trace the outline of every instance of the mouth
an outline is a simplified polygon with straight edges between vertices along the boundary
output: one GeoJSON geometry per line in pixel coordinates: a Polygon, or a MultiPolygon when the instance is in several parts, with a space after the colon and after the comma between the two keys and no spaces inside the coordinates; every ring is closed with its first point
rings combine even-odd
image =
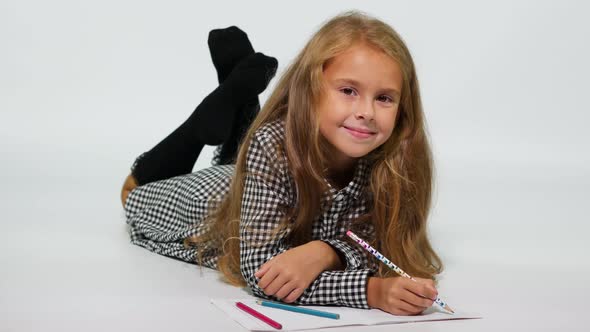
{"type": "Polygon", "coordinates": [[[375,135],[375,132],[370,131],[362,129],[355,128],[351,127],[343,126],[343,127],[348,133],[357,138],[367,138],[372,136],[375,135]]]}

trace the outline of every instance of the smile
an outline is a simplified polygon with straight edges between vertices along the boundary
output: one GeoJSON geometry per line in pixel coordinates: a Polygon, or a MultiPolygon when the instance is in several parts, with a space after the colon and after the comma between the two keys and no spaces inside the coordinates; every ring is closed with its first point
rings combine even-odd
{"type": "Polygon", "coordinates": [[[352,137],[363,139],[368,138],[375,135],[375,133],[367,133],[358,131],[345,127],[343,127],[352,137]]]}

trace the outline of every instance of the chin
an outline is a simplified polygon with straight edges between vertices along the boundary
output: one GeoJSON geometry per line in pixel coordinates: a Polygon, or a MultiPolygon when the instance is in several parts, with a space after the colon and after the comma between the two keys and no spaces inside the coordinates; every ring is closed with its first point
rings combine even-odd
{"type": "Polygon", "coordinates": [[[363,157],[369,153],[370,153],[370,151],[362,150],[357,150],[353,151],[349,150],[345,150],[341,152],[351,158],[357,159],[363,157]]]}

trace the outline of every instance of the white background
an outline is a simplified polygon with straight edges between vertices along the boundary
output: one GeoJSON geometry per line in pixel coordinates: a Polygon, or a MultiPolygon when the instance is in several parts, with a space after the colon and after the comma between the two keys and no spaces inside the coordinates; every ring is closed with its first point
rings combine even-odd
{"type": "MultiPolygon", "coordinates": [[[[408,324],[395,327],[401,330],[583,330],[586,298],[590,297],[587,201],[590,196],[589,116],[590,26],[587,22],[590,6],[580,1],[429,2],[423,1],[217,1],[204,4],[197,1],[0,1],[0,224],[0,331],[59,330],[131,330],[154,331],[176,328],[215,331],[241,328],[208,303],[210,297],[244,297],[244,291],[218,282],[216,272],[167,258],[129,244],[120,197],[121,186],[135,157],[156,144],[188,117],[198,102],[218,85],[207,44],[209,30],[236,25],[247,32],[255,50],[278,58],[278,77],[321,23],[347,9],[359,9],[392,25],[404,38],[416,63],[426,118],[436,162],[436,182],[430,228],[432,241],[447,266],[438,291],[451,306],[483,315],[481,320],[408,324]]],[[[214,147],[205,148],[194,170],[209,166],[214,147]]],[[[277,78],[259,98],[264,103],[277,78]]],[[[384,325],[371,330],[392,329],[384,325]]]]}

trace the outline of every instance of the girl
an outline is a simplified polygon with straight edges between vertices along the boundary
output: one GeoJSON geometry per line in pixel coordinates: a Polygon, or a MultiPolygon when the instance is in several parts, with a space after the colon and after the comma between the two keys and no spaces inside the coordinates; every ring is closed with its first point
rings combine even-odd
{"type": "MultiPolygon", "coordinates": [[[[234,164],[220,164],[189,174],[162,171],[172,169],[173,154],[190,152],[179,140],[159,158],[138,157],[123,189],[123,201],[131,231],[132,242],[159,253],[218,269],[230,284],[249,286],[256,296],[297,304],[328,304],[364,308],[377,308],[396,315],[418,314],[430,306],[437,295],[433,278],[443,270],[441,261],[429,243],[426,224],[431,200],[432,158],[426,134],[417,78],[412,58],[400,36],[387,23],[353,10],[337,16],[327,22],[317,31],[284,74],[266,103],[245,132],[234,164]],[[418,283],[398,276],[345,236],[349,228],[410,274],[418,278],[418,283]],[[153,171],[143,173],[137,171],[151,167],[153,171]]],[[[276,66],[272,59],[256,52],[240,61],[220,86],[222,98],[214,98],[217,89],[199,105],[204,114],[214,113],[207,105],[217,105],[215,111],[229,114],[264,89],[276,66]]],[[[218,121],[225,120],[220,116],[213,121],[204,116],[186,126],[193,131],[183,133],[200,148],[218,121]]]]}

